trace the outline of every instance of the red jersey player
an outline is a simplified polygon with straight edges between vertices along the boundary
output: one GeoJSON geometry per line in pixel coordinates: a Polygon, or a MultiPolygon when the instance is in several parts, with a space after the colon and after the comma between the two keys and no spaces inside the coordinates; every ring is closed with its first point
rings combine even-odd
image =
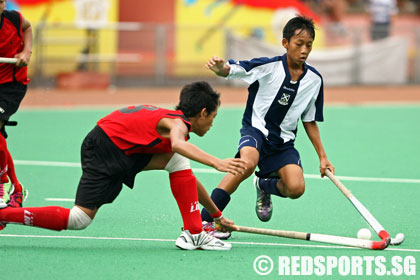
{"type": "Polygon", "coordinates": [[[17,58],[17,64],[10,64],[0,63],[0,209],[8,206],[17,207],[21,207],[27,195],[27,190],[23,188],[17,179],[12,158],[8,150],[6,142],[7,135],[5,130],[4,125],[16,123],[17,122],[9,122],[9,118],[16,112],[27,91],[27,85],[29,81],[27,77],[27,66],[30,60],[32,49],[32,31],[30,23],[18,11],[9,11],[5,10],[5,0],[0,0],[0,57],[17,58]]]}
{"type": "Polygon", "coordinates": [[[99,120],[96,127],[86,136],[81,149],[81,157],[83,173],[79,183],[74,207],[70,209],[55,206],[24,208],[10,208],[0,209],[0,224],[15,223],[55,230],[72,229],[84,229],[89,225],[102,205],[113,201],[121,191],[123,183],[132,189],[136,174],[141,171],[154,170],[165,170],[169,172],[171,190],[178,204],[184,224],[184,230],[176,242],[176,246],[182,249],[230,250],[231,244],[223,242],[203,231],[201,218],[198,206],[199,201],[209,211],[223,229],[229,228],[232,221],[222,217],[220,210],[216,207],[203,186],[194,176],[190,166],[189,159],[208,165],[220,171],[236,174],[245,172],[245,161],[238,159],[219,159],[205,152],[187,141],[190,131],[202,137],[211,127],[220,103],[218,95],[207,82],[197,82],[185,86],[180,93],[180,101],[175,110],[169,110],[151,106],[132,106],[118,110],[99,120]]]}

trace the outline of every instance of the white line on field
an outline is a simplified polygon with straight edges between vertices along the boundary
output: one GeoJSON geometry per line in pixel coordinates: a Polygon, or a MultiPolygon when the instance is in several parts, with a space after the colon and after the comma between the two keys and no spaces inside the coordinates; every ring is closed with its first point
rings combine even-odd
{"type": "MultiPolygon", "coordinates": [[[[336,176],[339,180],[346,181],[351,181],[374,182],[397,183],[409,183],[420,184],[420,179],[393,178],[386,178],[364,177],[337,176],[336,176]]],[[[14,160],[15,165],[38,166],[64,167],[76,167],[81,168],[81,163],[64,162],[52,161],[43,161],[21,160],[14,160]]],[[[193,172],[197,173],[218,174],[222,175],[224,174],[214,169],[202,168],[193,168],[193,172]]],[[[305,178],[312,179],[322,179],[319,174],[304,174],[305,178]]]]}
{"type": "Polygon", "coordinates": [[[74,202],[75,200],[76,199],[68,198],[45,198],[45,201],[51,201],[66,202],[74,202]]]}
{"type": "MultiPolygon", "coordinates": [[[[176,242],[172,239],[162,239],[146,238],[142,238],[104,237],[99,237],[77,236],[58,236],[36,235],[24,235],[4,234],[0,234],[0,238],[8,237],[23,238],[36,238],[59,239],[77,239],[100,240],[109,240],[132,241],[141,241],[164,242],[176,242]]],[[[361,249],[359,248],[348,247],[342,246],[316,245],[291,244],[273,243],[249,242],[238,242],[234,241],[229,243],[241,245],[269,246],[295,247],[325,248],[329,249],[333,248],[346,249],[361,249]]],[[[388,251],[409,252],[413,252],[420,253],[420,249],[410,249],[390,248],[384,249],[388,251]]]]}
{"type": "Polygon", "coordinates": [[[14,164],[17,165],[36,166],[43,166],[62,167],[81,167],[81,164],[79,163],[66,162],[50,161],[42,161],[24,160],[14,160],[14,164]]]}

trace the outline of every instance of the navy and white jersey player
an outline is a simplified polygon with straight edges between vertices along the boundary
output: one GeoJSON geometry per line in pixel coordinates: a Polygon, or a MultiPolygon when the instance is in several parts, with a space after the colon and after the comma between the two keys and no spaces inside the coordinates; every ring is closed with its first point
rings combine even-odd
{"type": "MultiPolygon", "coordinates": [[[[236,61],[230,60],[227,64],[223,58],[213,57],[207,62],[206,67],[220,76],[230,79],[239,79],[249,84],[248,90],[249,94],[242,122],[241,135],[237,156],[247,161],[248,165],[247,173],[234,176],[229,174],[224,177],[217,188],[213,190],[211,197],[219,209],[224,209],[230,201],[230,196],[237,188],[242,181],[251,175],[258,165],[259,169],[254,180],[257,191],[256,211],[260,220],[267,221],[271,218],[272,212],[271,194],[294,199],[298,198],[305,192],[305,183],[299,154],[294,145],[299,119],[301,119],[304,127],[319,157],[321,177],[327,168],[334,172],[334,168],[328,159],[321,141],[319,130],[316,122],[323,121],[323,82],[322,77],[315,68],[305,63],[311,50],[315,35],[313,20],[298,16],[289,21],[284,28],[282,44],[287,51],[284,55],[271,58],[257,58],[247,61],[236,61]]],[[[203,221],[212,221],[208,212],[204,210],[202,214],[203,221]]],[[[205,226],[210,227],[210,223],[205,226]]]]}

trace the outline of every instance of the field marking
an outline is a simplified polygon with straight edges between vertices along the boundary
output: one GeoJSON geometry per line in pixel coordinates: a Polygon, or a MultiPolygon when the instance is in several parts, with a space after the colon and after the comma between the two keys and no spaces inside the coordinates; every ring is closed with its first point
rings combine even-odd
{"type": "Polygon", "coordinates": [[[49,201],[64,202],[74,202],[75,200],[76,199],[68,198],[45,198],[45,201],[49,201]]]}
{"type": "MultiPolygon", "coordinates": [[[[339,180],[346,181],[376,182],[393,183],[403,183],[420,184],[420,179],[393,178],[362,177],[340,176],[336,176],[339,180]]],[[[67,162],[51,161],[45,161],[23,160],[14,160],[15,165],[36,166],[64,167],[75,167],[82,168],[80,163],[67,162]]],[[[217,174],[223,175],[224,174],[214,169],[204,168],[193,168],[194,173],[217,174]]],[[[304,174],[304,177],[310,179],[328,179],[326,178],[321,178],[319,174],[304,174]]]]}
{"type": "MultiPolygon", "coordinates": [[[[147,238],[109,237],[100,237],[78,236],[63,236],[41,235],[26,235],[4,234],[0,234],[0,238],[8,237],[21,238],[35,238],[58,239],[76,239],[99,240],[107,240],[130,241],[140,241],[163,242],[175,242],[175,239],[163,239],[147,238]]],[[[241,245],[269,246],[293,247],[320,248],[333,249],[331,248],[342,249],[358,249],[363,250],[360,248],[349,247],[343,246],[320,245],[298,244],[276,243],[250,242],[245,242],[229,241],[229,243],[241,245]]],[[[407,252],[420,253],[420,249],[411,249],[389,248],[389,247],[384,250],[389,251],[407,252]]]]}
{"type": "Polygon", "coordinates": [[[35,166],[41,166],[60,167],[76,167],[81,168],[81,164],[79,163],[66,162],[52,161],[43,161],[23,160],[14,160],[14,164],[16,165],[35,166]]]}

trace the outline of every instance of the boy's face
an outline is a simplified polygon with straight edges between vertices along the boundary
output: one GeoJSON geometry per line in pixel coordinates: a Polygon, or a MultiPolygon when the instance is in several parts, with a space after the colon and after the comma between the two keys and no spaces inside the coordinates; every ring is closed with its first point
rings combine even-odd
{"type": "Polygon", "coordinates": [[[193,126],[193,132],[197,134],[199,136],[204,136],[210,129],[213,124],[214,118],[216,117],[218,108],[212,112],[208,114],[207,111],[201,112],[199,117],[198,117],[196,122],[193,126]]]}
{"type": "Polygon", "coordinates": [[[305,62],[309,55],[312,49],[313,40],[312,37],[308,31],[300,29],[297,29],[289,41],[283,37],[282,43],[284,47],[287,51],[287,55],[290,59],[292,63],[296,64],[301,65],[305,62]]]}
{"type": "Polygon", "coordinates": [[[4,0],[0,0],[0,15],[5,9],[6,1],[4,0]]]}

